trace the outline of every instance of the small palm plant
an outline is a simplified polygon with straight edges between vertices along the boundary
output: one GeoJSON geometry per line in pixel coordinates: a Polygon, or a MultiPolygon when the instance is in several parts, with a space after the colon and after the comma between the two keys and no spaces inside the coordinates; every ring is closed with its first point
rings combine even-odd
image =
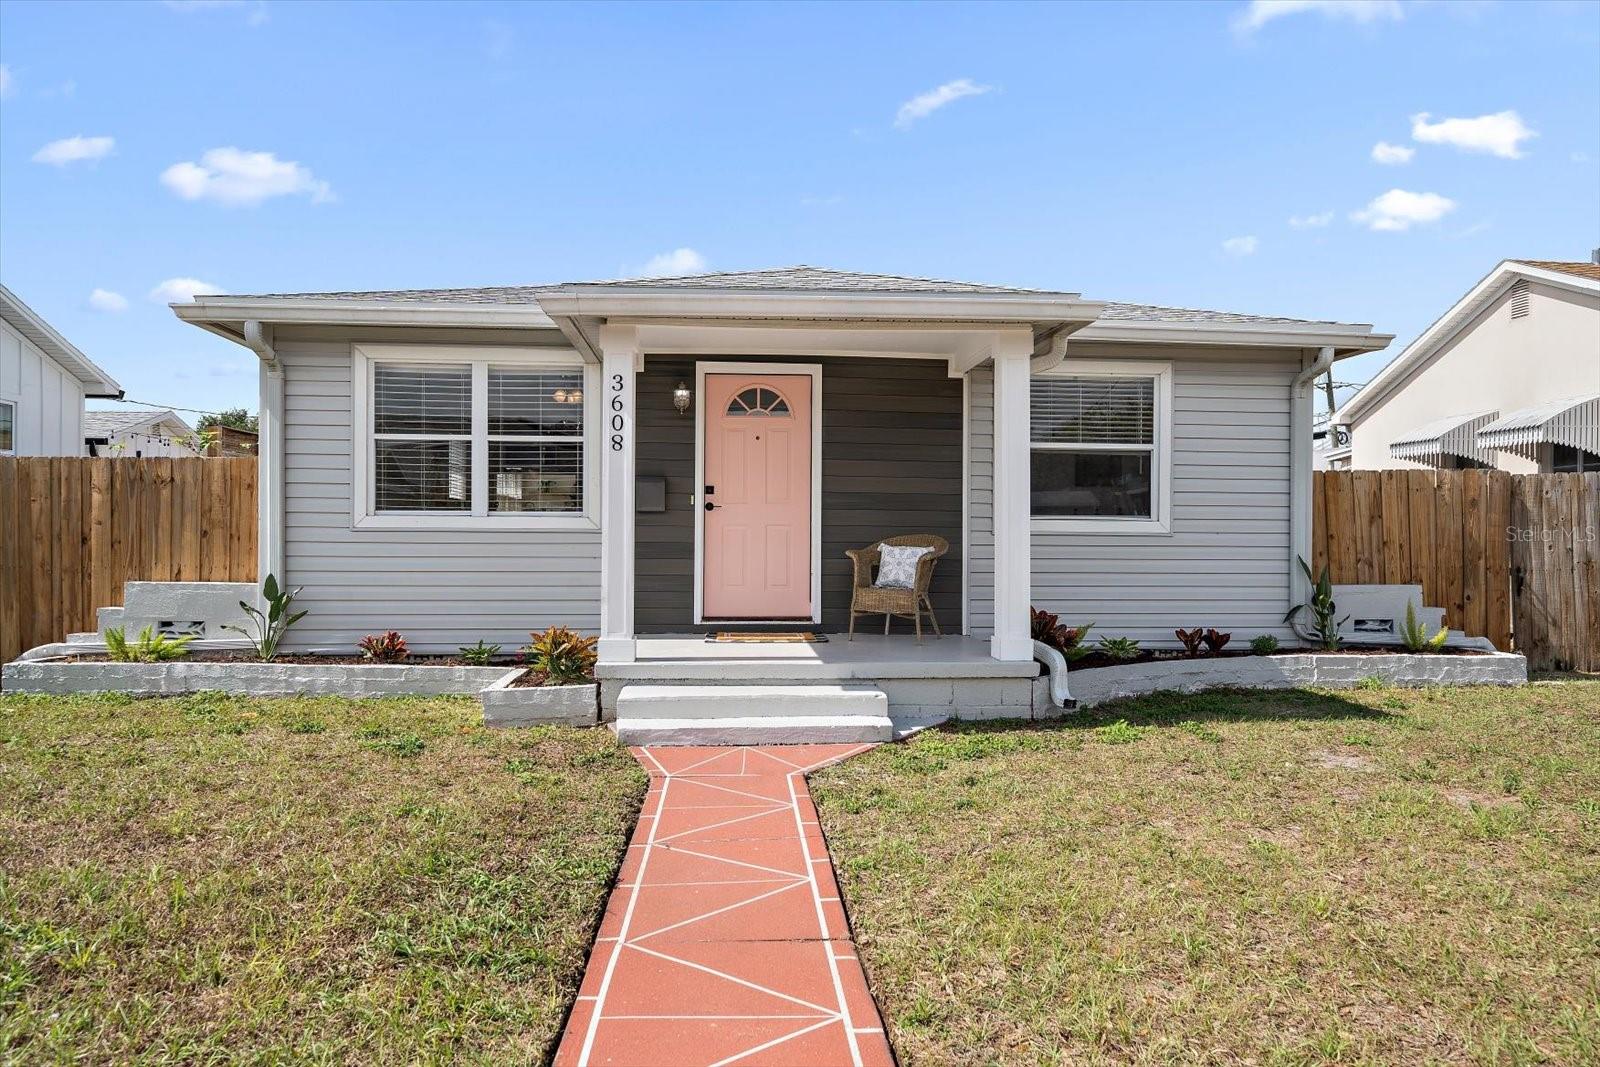
{"type": "Polygon", "coordinates": [[[194,639],[194,635],[175,636],[154,633],[152,627],[146,626],[140,632],[136,640],[131,643],[126,639],[125,630],[121,627],[108,628],[104,635],[108,658],[117,662],[137,662],[146,663],[170,661],[188,655],[187,645],[194,639]]]}
{"type": "Polygon", "coordinates": [[[1306,603],[1297,605],[1286,613],[1282,621],[1290,625],[1302,639],[1319,646],[1326,651],[1336,651],[1343,645],[1339,627],[1349,618],[1339,619],[1328,568],[1325,564],[1319,576],[1313,576],[1310,567],[1303,558],[1297,557],[1299,565],[1312,587],[1312,592],[1306,603]],[[1302,613],[1308,613],[1311,617],[1309,624],[1301,618],[1302,613]]]}
{"type": "Polygon", "coordinates": [[[267,574],[262,586],[262,598],[268,606],[265,612],[242,600],[238,604],[252,622],[251,631],[236,625],[224,625],[222,629],[240,633],[250,642],[259,659],[269,661],[275,657],[279,646],[289,628],[305,616],[309,611],[291,612],[292,603],[302,589],[283,590],[273,574],[267,574]]]}
{"type": "Polygon", "coordinates": [[[1443,646],[1448,637],[1448,627],[1441,627],[1435,634],[1428,635],[1426,626],[1417,619],[1414,604],[1408,601],[1405,620],[1400,632],[1402,641],[1407,650],[1414,653],[1437,653],[1443,646]]]}

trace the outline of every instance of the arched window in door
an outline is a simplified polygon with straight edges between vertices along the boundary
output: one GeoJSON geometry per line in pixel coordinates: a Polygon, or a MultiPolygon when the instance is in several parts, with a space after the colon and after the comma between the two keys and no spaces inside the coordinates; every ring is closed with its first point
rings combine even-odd
{"type": "Polygon", "coordinates": [[[782,417],[790,415],[790,409],[785,399],[773,389],[762,386],[753,386],[742,391],[732,398],[725,413],[730,416],[756,416],[782,417]]]}

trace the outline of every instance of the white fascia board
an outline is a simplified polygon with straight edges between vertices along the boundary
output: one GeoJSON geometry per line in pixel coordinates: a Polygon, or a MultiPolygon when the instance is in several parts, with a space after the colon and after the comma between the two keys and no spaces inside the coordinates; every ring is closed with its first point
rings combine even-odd
{"type": "Polygon", "coordinates": [[[0,285],[0,315],[28,340],[75,376],[84,387],[87,396],[99,398],[116,398],[122,396],[122,387],[4,285],[0,285]]]}
{"type": "Polygon", "coordinates": [[[365,302],[361,301],[297,301],[200,298],[193,302],[169,305],[178,319],[198,325],[236,323],[252,319],[266,323],[322,325],[404,325],[454,327],[556,328],[556,323],[536,305],[503,305],[365,302]]]}
{"type": "Polygon", "coordinates": [[[541,292],[539,303],[551,316],[773,319],[785,318],[950,321],[983,323],[1006,322],[1091,322],[1102,312],[1103,302],[1081,300],[1076,295],[877,293],[805,292],[717,292],[674,290],[604,290],[541,292]]]}
{"type": "Polygon", "coordinates": [[[1501,291],[1521,277],[1571,292],[1600,294],[1600,281],[1508,260],[1502,261],[1333,414],[1332,423],[1348,425],[1365,411],[1389,396],[1408,375],[1458,336],[1487,305],[1497,298],[1501,291]]]}
{"type": "Polygon", "coordinates": [[[1393,335],[1372,333],[1368,326],[1332,324],[1163,322],[1150,320],[1111,320],[1096,322],[1072,334],[1075,342],[1108,341],[1272,347],[1334,347],[1337,359],[1383,349],[1393,340],[1393,335]]]}

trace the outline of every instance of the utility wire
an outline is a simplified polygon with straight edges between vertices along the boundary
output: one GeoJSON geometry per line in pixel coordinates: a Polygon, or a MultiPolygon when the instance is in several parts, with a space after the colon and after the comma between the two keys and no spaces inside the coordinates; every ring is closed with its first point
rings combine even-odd
{"type": "Polygon", "coordinates": [[[118,402],[158,409],[169,410],[204,415],[211,415],[220,417],[223,413],[204,409],[198,409],[174,405],[153,403],[134,399],[124,398],[118,402]]]}

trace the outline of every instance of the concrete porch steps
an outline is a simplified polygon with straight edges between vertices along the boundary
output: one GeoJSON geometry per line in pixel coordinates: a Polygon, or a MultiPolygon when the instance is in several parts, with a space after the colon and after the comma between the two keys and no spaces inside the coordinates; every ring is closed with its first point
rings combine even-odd
{"type": "Polygon", "coordinates": [[[628,685],[618,694],[615,727],[620,742],[631,745],[732,745],[882,742],[894,737],[886,693],[872,685],[628,685]]]}

